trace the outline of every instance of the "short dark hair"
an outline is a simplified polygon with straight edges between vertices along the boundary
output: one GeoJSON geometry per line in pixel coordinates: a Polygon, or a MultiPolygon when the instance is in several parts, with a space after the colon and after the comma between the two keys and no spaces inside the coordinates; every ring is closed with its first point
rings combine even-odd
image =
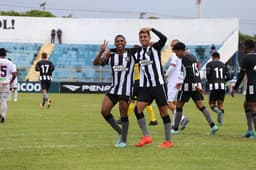
{"type": "Polygon", "coordinates": [[[145,31],[141,30],[140,32],[139,30],[139,35],[142,34],[146,33],[149,37],[150,35],[150,31],[145,31]]]}
{"type": "Polygon", "coordinates": [[[185,44],[181,42],[177,42],[173,47],[172,50],[180,50],[185,51],[186,49],[186,48],[185,44]]]}
{"type": "Polygon", "coordinates": [[[216,58],[220,58],[220,54],[217,52],[213,52],[212,55],[212,57],[216,58]]]}
{"type": "Polygon", "coordinates": [[[6,50],[5,48],[0,48],[0,56],[6,56],[7,51],[6,50]]]}
{"type": "Polygon", "coordinates": [[[126,40],[124,36],[120,34],[119,34],[115,36],[114,40],[116,41],[117,38],[121,37],[125,40],[126,40]]]}
{"type": "Polygon", "coordinates": [[[255,42],[252,40],[247,40],[244,42],[244,46],[250,48],[251,49],[255,48],[255,42]]]}
{"type": "Polygon", "coordinates": [[[45,59],[47,58],[47,53],[45,52],[42,53],[42,58],[45,59]]]}

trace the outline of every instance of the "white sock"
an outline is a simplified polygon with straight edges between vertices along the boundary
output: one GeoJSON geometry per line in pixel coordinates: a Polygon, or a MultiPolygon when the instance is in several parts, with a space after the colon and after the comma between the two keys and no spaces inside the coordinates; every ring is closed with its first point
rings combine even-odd
{"type": "Polygon", "coordinates": [[[176,116],[176,108],[173,112],[172,117],[171,126],[174,126],[174,124],[176,116]]]}
{"type": "Polygon", "coordinates": [[[182,121],[185,117],[186,116],[182,115],[181,120],[182,121]]]}
{"type": "Polygon", "coordinates": [[[18,91],[16,89],[14,92],[14,99],[13,99],[15,102],[18,101],[18,91]]]}
{"type": "Polygon", "coordinates": [[[1,113],[2,117],[6,118],[7,106],[7,101],[5,100],[3,101],[2,99],[1,103],[2,115],[1,113]]]}

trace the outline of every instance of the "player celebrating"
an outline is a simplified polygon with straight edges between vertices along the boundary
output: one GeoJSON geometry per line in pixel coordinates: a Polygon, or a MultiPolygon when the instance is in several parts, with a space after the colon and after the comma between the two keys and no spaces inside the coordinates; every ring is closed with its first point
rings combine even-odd
{"type": "MultiPolygon", "coordinates": [[[[14,80],[12,84],[10,84],[10,88],[8,100],[11,101],[13,99],[14,102],[17,102],[18,98],[18,87],[17,89],[18,84],[17,75],[16,78],[14,80]]],[[[16,70],[16,66],[13,62],[13,68],[14,66],[16,70]]],[[[9,61],[13,61],[9,58],[8,59],[9,61]]]]}
{"type": "Polygon", "coordinates": [[[51,85],[52,75],[52,73],[54,70],[55,69],[53,63],[47,59],[47,53],[42,53],[42,60],[37,63],[35,69],[35,70],[40,72],[40,76],[39,78],[41,83],[41,87],[43,95],[43,97],[42,104],[40,104],[40,108],[42,109],[44,108],[46,103],[47,103],[47,108],[49,108],[51,104],[52,101],[49,99],[48,94],[49,89],[51,85]]]}
{"type": "Polygon", "coordinates": [[[145,107],[152,103],[153,100],[155,99],[162,118],[164,124],[165,136],[165,141],[159,145],[159,147],[166,148],[173,147],[174,143],[171,141],[170,126],[171,128],[170,118],[168,114],[168,109],[166,92],[163,71],[161,63],[161,59],[160,52],[164,46],[166,42],[167,38],[160,32],[153,28],[142,28],[139,33],[139,39],[142,46],[136,54],[136,59],[139,63],[140,75],[139,89],[138,100],[137,104],[135,108],[135,113],[139,126],[142,130],[143,136],[139,142],[134,146],[140,147],[146,144],[152,143],[152,137],[150,136],[146,126],[146,123],[143,111],[145,107]],[[158,36],[160,40],[155,43],[151,43],[150,30],[158,36]]]}
{"type": "MultiPolygon", "coordinates": [[[[176,110],[176,102],[178,91],[181,87],[183,82],[184,76],[181,70],[182,70],[182,61],[174,52],[169,63],[169,66],[167,70],[165,75],[167,78],[168,105],[169,109],[172,111],[173,115],[173,121],[175,118],[176,110]]],[[[189,120],[187,117],[183,116],[182,115],[181,122],[181,130],[184,130],[189,120]]],[[[173,40],[171,43],[171,44],[172,49],[174,45],[180,41],[178,40],[173,40]]],[[[174,120],[172,124],[172,127],[174,124],[174,120]]]]}
{"type": "Polygon", "coordinates": [[[15,78],[16,78],[16,66],[15,68],[12,62],[5,58],[6,56],[6,52],[7,52],[4,48],[0,48],[0,68],[1,72],[0,77],[0,90],[1,106],[0,123],[5,123],[7,110],[7,101],[9,94],[10,84],[12,84],[13,83],[15,78]],[[11,76],[11,80],[10,78],[11,76]]]}
{"type": "Polygon", "coordinates": [[[127,137],[129,125],[128,115],[127,114],[129,103],[129,99],[131,94],[133,78],[133,70],[135,61],[134,58],[134,54],[136,51],[132,49],[125,49],[126,41],[124,35],[117,35],[114,40],[115,48],[109,50],[105,53],[103,58],[101,58],[107,46],[108,42],[104,41],[100,48],[100,50],[94,61],[94,65],[101,65],[103,66],[107,64],[110,65],[112,73],[112,84],[110,89],[105,96],[102,103],[101,112],[104,118],[110,125],[118,134],[118,138],[115,147],[121,147],[119,148],[127,147],[127,137]],[[119,102],[119,108],[121,119],[122,124],[122,128],[120,128],[116,121],[111,113],[112,108],[116,105],[117,102],[119,102]]]}
{"type": "Polygon", "coordinates": [[[178,42],[178,43],[174,45],[173,50],[176,54],[178,56],[182,58],[182,63],[184,67],[185,76],[184,81],[182,85],[182,87],[178,94],[176,108],[176,115],[175,120],[174,127],[172,130],[173,135],[178,133],[179,125],[182,115],[183,107],[185,103],[189,101],[190,97],[192,98],[196,105],[198,109],[202,112],[211,128],[209,134],[209,135],[213,135],[217,132],[218,128],[212,120],[211,116],[209,112],[206,108],[203,103],[203,96],[201,93],[203,92],[201,84],[200,74],[198,69],[198,65],[196,60],[194,56],[190,54],[185,54],[185,50],[186,48],[184,43],[180,42],[178,42]]]}
{"type": "Polygon", "coordinates": [[[242,136],[247,138],[250,137],[256,138],[256,136],[253,131],[252,122],[254,123],[254,127],[256,131],[256,53],[254,53],[255,43],[253,40],[246,40],[244,43],[244,51],[247,55],[243,60],[241,66],[240,73],[239,73],[237,81],[232,91],[231,95],[234,96],[234,94],[238,89],[246,73],[248,79],[246,95],[244,105],[244,110],[246,115],[248,130],[248,131],[242,136]]]}
{"type": "Polygon", "coordinates": [[[220,54],[217,52],[213,52],[212,55],[212,61],[207,64],[206,67],[206,77],[209,84],[209,88],[210,92],[209,97],[209,105],[214,112],[217,113],[217,120],[220,125],[223,125],[223,117],[224,111],[223,104],[225,96],[225,82],[231,79],[228,73],[228,69],[226,65],[222,62],[220,60],[220,54]],[[217,102],[217,107],[216,105],[217,102]]]}

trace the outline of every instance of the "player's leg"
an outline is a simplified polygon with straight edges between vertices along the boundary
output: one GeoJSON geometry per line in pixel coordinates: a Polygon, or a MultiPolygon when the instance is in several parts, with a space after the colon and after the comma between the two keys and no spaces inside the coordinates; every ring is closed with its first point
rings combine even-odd
{"type": "Polygon", "coordinates": [[[49,109],[51,105],[52,101],[49,97],[48,94],[51,84],[51,81],[49,80],[47,81],[46,82],[46,91],[48,99],[47,100],[47,108],[49,109]]]}
{"type": "Polygon", "coordinates": [[[209,135],[213,135],[218,131],[218,127],[215,124],[211,117],[211,114],[210,113],[204,105],[203,102],[203,97],[201,93],[195,92],[194,92],[192,96],[192,98],[197,107],[203,114],[209,125],[211,129],[210,130],[209,135]]]}
{"type": "Polygon", "coordinates": [[[139,142],[140,143],[135,144],[135,146],[140,147],[146,144],[152,143],[152,138],[149,133],[148,129],[147,129],[145,117],[143,112],[145,108],[148,104],[152,102],[151,89],[145,88],[141,88],[140,91],[138,98],[138,100],[134,112],[135,110],[135,113],[139,127],[141,128],[143,136],[139,142]]]}
{"type": "Polygon", "coordinates": [[[13,88],[10,88],[8,98],[7,100],[10,101],[12,100],[13,92],[13,88]]]}
{"type": "Polygon", "coordinates": [[[153,109],[152,105],[148,105],[147,107],[146,105],[146,109],[148,113],[150,120],[150,121],[149,125],[152,126],[159,124],[158,123],[154,112],[153,109]]]}
{"type": "Polygon", "coordinates": [[[41,102],[40,108],[43,109],[45,105],[48,100],[47,87],[47,82],[45,81],[41,81],[41,85],[42,97],[42,104],[41,102]]]}
{"type": "Polygon", "coordinates": [[[129,125],[129,121],[127,113],[128,108],[129,104],[128,103],[129,99],[127,96],[127,99],[123,98],[125,99],[120,99],[119,102],[119,107],[121,119],[122,128],[121,135],[121,139],[120,143],[115,145],[117,147],[126,147],[127,145],[127,138],[129,125]]]}
{"type": "Polygon", "coordinates": [[[245,100],[243,105],[246,117],[247,125],[248,130],[244,133],[242,137],[248,138],[249,137],[253,136],[254,134],[252,123],[252,114],[251,114],[252,112],[249,107],[246,100],[245,100]]]}
{"type": "Polygon", "coordinates": [[[209,98],[209,105],[212,111],[216,113],[217,115],[220,111],[217,105],[216,106],[217,99],[217,95],[215,91],[210,91],[209,98]]]}
{"type": "Polygon", "coordinates": [[[118,101],[116,96],[109,94],[108,94],[104,96],[102,103],[101,109],[101,113],[104,118],[109,124],[117,133],[118,134],[118,138],[116,144],[119,144],[121,140],[121,136],[122,130],[116,122],[116,121],[111,113],[111,111],[114,106],[117,102],[118,101]]]}
{"type": "Polygon", "coordinates": [[[13,90],[13,94],[14,92],[13,97],[13,101],[16,102],[18,101],[18,90],[16,86],[13,90]]]}
{"type": "MultiPolygon", "coordinates": [[[[255,130],[256,132],[256,95],[254,95],[246,94],[246,102],[247,108],[251,113],[251,118],[254,125],[255,130]]],[[[250,135],[251,136],[253,135],[253,138],[256,138],[256,135],[253,134],[253,131],[252,132],[250,135]]]]}
{"type": "MultiPolygon", "coordinates": [[[[252,116],[251,114],[252,118],[254,125],[254,129],[256,132],[256,101],[252,102],[249,103],[249,104],[251,108],[252,112],[252,116]]],[[[253,135],[255,136],[251,136],[255,139],[256,139],[256,134],[253,135]]]]}
{"type": "Polygon", "coordinates": [[[1,104],[1,114],[0,118],[1,116],[0,121],[0,123],[5,123],[7,110],[7,101],[9,94],[9,92],[0,92],[1,104]]]}
{"type": "Polygon", "coordinates": [[[170,117],[168,113],[168,108],[167,97],[166,92],[164,86],[160,87],[155,88],[155,90],[154,94],[156,94],[155,96],[155,100],[157,104],[161,117],[163,121],[164,129],[164,134],[165,138],[164,142],[160,144],[160,147],[164,148],[168,148],[173,147],[173,144],[171,140],[171,122],[170,117]]]}
{"type": "Polygon", "coordinates": [[[224,101],[224,98],[223,100],[221,99],[217,100],[218,109],[220,110],[220,111],[217,117],[217,120],[220,125],[223,125],[224,123],[224,119],[223,121],[224,115],[224,109],[223,105],[224,101]]]}

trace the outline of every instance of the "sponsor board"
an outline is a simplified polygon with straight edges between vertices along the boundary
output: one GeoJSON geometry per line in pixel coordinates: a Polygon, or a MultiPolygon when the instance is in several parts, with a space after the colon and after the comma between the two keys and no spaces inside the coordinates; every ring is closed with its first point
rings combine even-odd
{"type": "Polygon", "coordinates": [[[63,93],[103,93],[107,92],[110,88],[111,87],[111,83],[93,83],[71,82],[62,82],[60,85],[60,92],[63,93]]]}
{"type": "MultiPolygon", "coordinates": [[[[18,91],[21,92],[41,92],[41,86],[40,82],[34,82],[20,81],[22,82],[18,82],[18,91]]],[[[56,82],[52,82],[51,85],[51,89],[50,87],[49,92],[54,92],[59,93],[59,88],[60,84],[59,86],[60,83],[56,82]]]]}

